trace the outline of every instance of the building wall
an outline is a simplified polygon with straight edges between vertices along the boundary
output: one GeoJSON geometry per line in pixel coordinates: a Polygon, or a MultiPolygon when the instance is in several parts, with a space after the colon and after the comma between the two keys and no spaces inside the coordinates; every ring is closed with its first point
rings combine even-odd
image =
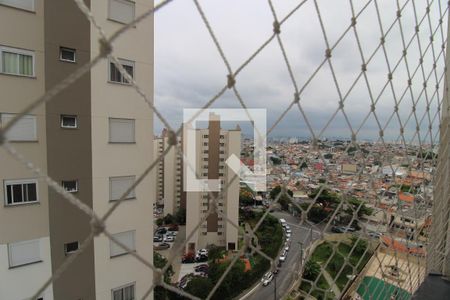
{"type": "MultiPolygon", "coordinates": [[[[73,195],[92,208],[92,182],[91,105],[91,77],[89,72],[55,96],[47,105],[47,140],[48,172],[49,176],[59,183],[63,180],[78,180],[78,191],[73,195]],[[78,116],[78,129],[66,129],[60,127],[60,117],[63,114],[78,116]]],[[[90,62],[90,24],[72,0],[46,0],[45,5],[45,35],[46,89],[49,90],[82,65],[90,62]],[[76,49],[76,63],[63,62],[59,58],[60,46],[76,49]]],[[[71,204],[62,196],[49,188],[50,205],[49,209],[51,246],[52,252],[52,268],[54,273],[67,258],[64,249],[64,244],[77,241],[80,245],[90,234],[90,218],[83,212],[71,204]]],[[[94,266],[93,245],[91,244],[59,278],[54,285],[54,294],[56,299],[95,299],[94,266]]]]}
{"type": "MultiPolygon", "coordinates": [[[[0,299],[20,300],[31,296],[51,274],[51,267],[49,237],[48,204],[48,193],[45,181],[37,176],[11,157],[4,149],[0,147],[0,198],[2,203],[0,207],[0,299]],[[38,203],[9,207],[4,205],[5,201],[4,180],[12,179],[38,179],[38,203]],[[32,239],[41,239],[40,255],[42,262],[9,269],[8,244],[32,239]]],[[[0,45],[9,47],[29,50],[34,52],[35,60],[34,68],[35,76],[31,78],[4,74],[0,74],[0,88],[2,95],[0,102],[0,113],[18,113],[30,104],[45,91],[44,66],[44,0],[35,0],[35,12],[30,12],[6,6],[0,5],[0,45]]],[[[11,142],[12,146],[30,162],[41,169],[43,173],[47,173],[46,140],[46,123],[45,119],[46,107],[44,103],[29,113],[37,118],[37,141],[29,142],[11,142]]],[[[45,300],[53,299],[52,285],[44,292],[45,300]]]]}
{"type": "MultiPolygon", "coordinates": [[[[208,129],[199,129],[196,133],[196,170],[199,174],[201,178],[217,179],[221,180],[222,187],[231,181],[235,173],[226,166],[225,160],[233,153],[240,158],[240,130],[226,130],[220,129],[220,123],[213,120],[210,124],[208,129]]],[[[203,223],[187,243],[186,251],[192,251],[204,248],[209,244],[213,244],[228,248],[230,245],[230,250],[237,249],[238,243],[238,230],[227,222],[227,219],[215,213],[203,223]]],[[[187,192],[187,217],[186,231],[189,232],[193,231],[199,220],[206,215],[208,208],[208,193],[194,192],[187,192]]],[[[236,178],[222,194],[218,201],[218,210],[223,213],[236,224],[238,224],[239,200],[239,178],[236,178]]],[[[187,141],[186,146],[190,145],[187,141]]],[[[213,193],[215,196],[219,193],[213,193]]]]}
{"type": "MultiPolygon", "coordinates": [[[[137,179],[153,161],[153,113],[148,104],[140,97],[132,86],[112,83],[108,83],[108,60],[103,60],[91,70],[92,98],[91,108],[92,112],[93,207],[96,214],[103,215],[113,204],[109,200],[109,177],[134,175],[137,179]],[[109,128],[108,117],[135,119],[135,144],[108,144],[109,128]]],[[[96,299],[110,299],[112,289],[134,282],[136,286],[135,299],[141,298],[152,283],[152,271],[129,254],[110,259],[110,241],[103,235],[96,238],[94,242],[95,254],[95,271],[96,299]]],[[[132,230],[136,230],[136,252],[149,261],[153,260],[152,237],[153,221],[154,183],[149,175],[135,189],[136,198],[124,201],[107,220],[106,227],[111,234],[132,230]]],[[[149,99],[153,102],[153,17],[150,16],[123,35],[113,44],[114,54],[119,58],[135,61],[135,79],[149,99]]],[[[94,1],[91,6],[92,11],[99,23],[108,35],[119,29],[122,25],[107,19],[107,1],[94,1]]],[[[98,55],[98,42],[99,36],[95,28],[91,24],[91,56],[98,55]]],[[[138,0],[136,4],[136,17],[153,7],[152,1],[138,0]]]]}
{"type": "MultiPolygon", "coordinates": [[[[51,275],[51,268],[50,245],[49,237],[40,238],[40,249],[42,262],[14,268],[9,268],[8,253],[8,249],[7,245],[0,245],[0,299],[17,300],[27,299],[39,290],[39,289],[51,275]]],[[[53,295],[52,284],[40,295],[45,300],[53,299],[53,295]]]]}

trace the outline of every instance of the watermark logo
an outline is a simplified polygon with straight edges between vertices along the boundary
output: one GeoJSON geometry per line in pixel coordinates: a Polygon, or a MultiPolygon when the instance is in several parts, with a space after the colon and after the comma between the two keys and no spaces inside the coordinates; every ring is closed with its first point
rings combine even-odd
{"type": "Polygon", "coordinates": [[[184,190],[188,192],[219,192],[223,186],[237,174],[238,178],[234,179],[247,184],[253,191],[266,191],[266,109],[183,109],[183,140],[184,166],[184,190]],[[229,131],[228,138],[222,137],[220,133],[220,122],[248,122],[252,124],[253,132],[253,147],[253,168],[251,169],[241,162],[240,157],[242,133],[239,128],[229,131]],[[222,159],[232,172],[228,172],[227,178],[218,178],[219,163],[222,159]],[[208,124],[204,130],[200,128],[199,124],[208,124]],[[220,147],[229,150],[224,152],[220,147]]]}

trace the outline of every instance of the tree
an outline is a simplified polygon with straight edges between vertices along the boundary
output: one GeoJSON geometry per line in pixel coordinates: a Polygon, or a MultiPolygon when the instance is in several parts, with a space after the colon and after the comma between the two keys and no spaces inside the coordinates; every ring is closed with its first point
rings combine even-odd
{"type": "Polygon", "coordinates": [[[355,236],[352,236],[351,239],[351,246],[354,247],[354,252],[355,254],[362,255],[366,250],[368,246],[368,242],[365,240],[361,239],[357,240],[359,239],[355,236]],[[355,245],[356,243],[356,247],[355,245]]]}
{"type": "MultiPolygon", "coordinates": [[[[162,269],[167,263],[167,259],[158,253],[157,252],[153,252],[153,263],[155,267],[160,268],[162,269]]],[[[158,300],[162,300],[166,299],[168,295],[168,291],[163,288],[164,287],[158,286],[154,288],[154,299],[158,300]]],[[[169,283],[170,285],[171,279],[171,278],[174,274],[172,266],[170,266],[166,271],[164,274],[164,282],[169,283]]]]}
{"type": "Polygon", "coordinates": [[[362,217],[364,215],[370,216],[373,212],[373,209],[366,206],[363,202],[363,201],[358,199],[354,197],[352,197],[347,200],[347,203],[352,207],[346,210],[347,213],[352,215],[354,210],[355,212],[359,207],[358,214],[357,212],[358,217],[362,217]]]}
{"type": "Polygon", "coordinates": [[[246,206],[253,205],[254,203],[254,201],[253,194],[247,190],[241,188],[240,190],[239,197],[239,201],[242,206],[246,206]]]}
{"type": "Polygon", "coordinates": [[[160,218],[156,220],[156,224],[158,227],[163,225],[164,222],[162,218],[160,218]]]}
{"type": "Polygon", "coordinates": [[[329,189],[325,188],[321,191],[322,187],[315,189],[311,194],[307,195],[314,200],[317,195],[317,197],[316,203],[319,203],[326,207],[327,207],[340,202],[339,196],[335,193],[330,191],[329,189]]]}
{"type": "Polygon", "coordinates": [[[179,208],[176,213],[175,216],[176,223],[180,225],[185,225],[186,223],[186,209],[184,208],[179,208]]]}
{"type": "Polygon", "coordinates": [[[168,214],[163,218],[164,224],[168,225],[169,224],[175,224],[176,222],[175,218],[172,214],[168,214]]]}
{"type": "Polygon", "coordinates": [[[308,220],[309,220],[315,223],[319,223],[325,219],[329,216],[330,212],[327,212],[323,207],[318,205],[313,205],[308,213],[308,220]]]}
{"type": "Polygon", "coordinates": [[[302,163],[300,167],[301,171],[302,170],[306,168],[308,168],[308,166],[306,162],[302,162],[302,163]]]}
{"type": "Polygon", "coordinates": [[[270,159],[274,165],[278,165],[281,164],[281,159],[277,157],[271,156],[270,159]]]}
{"type": "Polygon", "coordinates": [[[304,270],[303,275],[304,278],[312,281],[316,280],[317,276],[319,276],[319,275],[321,271],[320,265],[316,262],[310,259],[306,262],[304,270]]]}
{"type": "Polygon", "coordinates": [[[213,284],[209,278],[199,277],[201,276],[194,276],[188,283],[185,289],[185,291],[189,293],[202,299],[205,299],[213,288],[213,284]]]}

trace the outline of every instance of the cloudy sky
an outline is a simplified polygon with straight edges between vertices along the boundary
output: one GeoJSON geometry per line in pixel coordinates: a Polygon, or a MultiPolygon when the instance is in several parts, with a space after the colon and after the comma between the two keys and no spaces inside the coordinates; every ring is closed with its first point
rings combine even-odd
{"type": "MultiPolygon", "coordinates": [[[[418,101],[416,113],[420,123],[425,112],[426,100],[430,101],[430,119],[426,113],[421,125],[421,134],[423,139],[437,108],[436,78],[440,79],[444,65],[441,50],[442,38],[438,23],[440,13],[445,13],[446,5],[440,12],[439,1],[432,1],[430,14],[424,18],[426,1],[408,1],[402,12],[401,23],[406,45],[410,42],[416,25],[413,4],[415,5],[419,27],[420,46],[424,57],[423,70],[418,66],[420,56],[419,44],[416,38],[412,40],[406,55],[411,76],[415,73],[410,90],[407,85],[408,73],[405,62],[401,59],[403,47],[399,23],[394,24],[386,37],[387,58],[393,71],[392,89],[390,85],[381,93],[387,82],[388,68],[382,47],[372,56],[380,41],[381,33],[374,0],[370,2],[358,16],[356,27],[365,61],[372,57],[367,67],[368,87],[362,75],[344,101],[344,108],[351,126],[356,131],[370,111],[371,97],[376,101],[376,114],[383,128],[394,111],[394,96],[400,102],[399,111],[403,124],[411,113],[412,101],[418,101]],[[438,28],[434,36],[433,47],[429,46],[430,29],[429,20],[434,31],[438,28]],[[433,56],[437,59],[436,74],[432,72],[433,56]],[[427,82],[426,94],[423,90],[424,75],[427,82]]],[[[223,88],[226,83],[227,70],[205,26],[193,1],[176,0],[155,14],[155,104],[172,125],[177,127],[181,124],[183,108],[198,108],[202,106],[223,88]]],[[[268,2],[260,0],[212,0],[199,1],[233,71],[240,67],[272,34],[273,16],[268,2]]],[[[277,40],[273,39],[236,77],[236,86],[248,108],[266,108],[268,117],[267,124],[269,129],[292,101],[295,89],[291,80],[277,40]]],[[[308,0],[281,25],[281,36],[297,84],[300,90],[311,75],[322,62],[327,48],[313,1],[308,0]]],[[[301,92],[301,104],[315,134],[319,134],[338,107],[339,95],[329,66],[327,62],[301,92]]],[[[338,43],[332,52],[331,60],[341,95],[345,96],[360,72],[362,60],[353,30],[350,30],[338,43]]],[[[329,44],[333,46],[351,23],[352,9],[349,1],[317,0],[329,44]]],[[[298,108],[294,106],[272,132],[272,136],[297,136],[306,137],[311,135],[298,108]]],[[[396,17],[397,1],[377,0],[384,31],[388,30],[396,17]]],[[[350,137],[350,131],[344,115],[340,111],[324,132],[323,136],[350,137]]],[[[278,20],[282,19],[302,2],[298,0],[273,0],[278,20]]],[[[357,135],[359,139],[372,138],[380,132],[374,117],[372,113],[357,135]]],[[[233,91],[229,90],[212,105],[217,108],[240,108],[233,91]]],[[[385,135],[390,139],[395,139],[399,132],[399,121],[395,115],[385,130],[385,135]]],[[[405,128],[409,136],[417,128],[413,114],[405,128]]],[[[355,0],[353,9],[357,15],[368,1],[355,0]]],[[[161,123],[155,122],[155,133],[161,132],[161,123]]],[[[432,126],[437,127],[439,119],[435,118],[432,126]]],[[[447,27],[446,16],[443,27],[444,35],[447,27]]],[[[399,1],[401,8],[406,1],[399,1]]]]}

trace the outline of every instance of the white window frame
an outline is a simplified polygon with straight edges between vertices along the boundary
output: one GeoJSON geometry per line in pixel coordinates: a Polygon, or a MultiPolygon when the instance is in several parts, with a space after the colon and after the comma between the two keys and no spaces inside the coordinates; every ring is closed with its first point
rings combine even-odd
{"type": "Polygon", "coordinates": [[[71,115],[64,114],[60,115],[60,124],[61,128],[70,129],[77,129],[78,127],[78,116],[76,115],[71,115]],[[74,118],[75,120],[75,125],[73,126],[64,125],[63,123],[63,119],[65,118],[74,118]]]}
{"type": "Polygon", "coordinates": [[[134,282],[132,282],[119,287],[115,288],[111,290],[111,299],[114,300],[114,292],[116,292],[120,290],[122,290],[129,287],[133,286],[134,294],[134,299],[132,300],[136,299],[136,283],[134,282]]]}
{"type": "MultiPolygon", "coordinates": [[[[136,180],[136,176],[135,175],[131,175],[129,176],[120,176],[110,177],[109,180],[109,200],[112,201],[118,201],[119,199],[120,198],[114,199],[113,200],[112,193],[112,189],[113,181],[123,179],[132,179],[133,183],[134,184],[136,180]]],[[[126,200],[136,199],[136,197],[135,188],[123,199],[126,200]]]]}
{"type": "MultiPolygon", "coordinates": [[[[132,85],[132,83],[130,82],[126,82],[125,76],[121,73],[121,81],[113,81],[111,78],[111,64],[113,64],[115,68],[117,68],[112,60],[108,60],[108,82],[110,83],[126,85],[132,85]]],[[[131,76],[133,80],[136,80],[135,74],[136,75],[135,61],[124,59],[118,58],[118,60],[122,66],[131,66],[133,69],[133,73],[129,76],[131,76]]]]}
{"type": "Polygon", "coordinates": [[[108,0],[108,20],[122,24],[128,24],[134,21],[136,17],[136,4],[134,1],[124,0],[114,0],[112,1],[120,2],[124,4],[132,6],[133,10],[133,17],[131,21],[127,23],[120,20],[114,19],[111,15],[111,1],[113,0],[108,0]]]}
{"type": "Polygon", "coordinates": [[[35,12],[36,10],[35,0],[30,0],[30,2],[32,3],[32,7],[33,8],[29,9],[23,7],[15,6],[13,2],[12,4],[11,1],[5,3],[1,0],[0,1],[0,5],[1,5],[26,11],[31,12],[35,12]]]}
{"type": "MultiPolygon", "coordinates": [[[[22,179],[18,180],[4,180],[4,205],[7,206],[13,206],[26,205],[40,203],[39,198],[38,181],[35,179],[22,179]],[[12,202],[11,204],[8,203],[7,198],[7,186],[10,185],[15,185],[20,184],[22,185],[27,184],[31,184],[33,183],[35,184],[36,194],[36,201],[29,201],[17,203],[12,202]]],[[[24,196],[23,193],[23,187],[22,190],[22,197],[24,196]]]]}
{"type": "MultiPolygon", "coordinates": [[[[113,258],[129,254],[127,251],[117,244],[110,239],[110,258],[113,258]],[[113,247],[118,247],[120,252],[115,254],[112,253],[113,247]]],[[[128,230],[130,231],[119,232],[111,235],[116,238],[117,238],[118,235],[121,235],[131,233],[132,235],[132,246],[134,246],[129,248],[133,251],[136,251],[136,230],[128,230]]]]}
{"type": "Polygon", "coordinates": [[[8,244],[8,262],[9,268],[15,268],[24,266],[37,263],[42,262],[40,245],[40,240],[38,239],[32,239],[34,240],[29,240],[16,242],[8,244]],[[38,254],[35,260],[30,261],[14,265],[12,265],[12,248],[16,245],[22,245],[27,243],[37,243],[38,254]]]}
{"type": "Polygon", "coordinates": [[[35,52],[30,50],[16,48],[5,46],[0,45],[0,74],[3,74],[16,76],[27,77],[31,78],[35,77],[35,52]],[[3,58],[3,52],[7,52],[17,54],[23,55],[27,55],[32,57],[32,67],[33,71],[31,75],[27,75],[11,73],[6,73],[2,71],[3,69],[3,61],[2,56],[3,58]]]}
{"type": "Polygon", "coordinates": [[[136,121],[135,119],[123,118],[116,118],[110,117],[108,120],[108,127],[109,133],[108,142],[111,144],[135,144],[136,142],[136,121]],[[127,141],[123,142],[117,141],[111,141],[111,120],[122,120],[133,121],[133,137],[132,141],[127,141]]]}
{"type": "Polygon", "coordinates": [[[78,180],[74,179],[72,180],[63,180],[61,181],[61,185],[66,192],[71,193],[75,193],[79,191],[79,187],[78,180]],[[75,190],[67,190],[65,186],[64,185],[65,182],[75,182],[75,186],[76,186],[75,190]]]}
{"type": "Polygon", "coordinates": [[[72,241],[74,242],[65,243],[64,246],[64,252],[66,256],[74,253],[78,251],[79,250],[79,246],[80,246],[78,241],[72,241]],[[67,248],[68,244],[72,244],[73,243],[77,243],[77,249],[72,251],[68,251],[67,248]]]}
{"type": "MultiPolygon", "coordinates": [[[[24,115],[17,121],[20,122],[22,118],[23,119],[29,118],[34,120],[34,125],[35,125],[32,133],[32,137],[29,139],[23,139],[11,138],[13,139],[7,138],[11,142],[34,142],[38,141],[37,134],[37,119],[35,115],[24,115]]],[[[4,117],[9,116],[12,118],[18,114],[12,113],[0,112],[0,123],[2,126],[8,123],[4,121],[4,117]]],[[[15,125],[15,124],[10,128],[13,129],[15,125]]],[[[1,62],[1,56],[0,58],[0,64],[1,62]]],[[[6,135],[8,134],[7,132],[6,135]]]]}
{"type": "Polygon", "coordinates": [[[59,51],[59,60],[64,62],[75,63],[76,61],[76,49],[60,46],[59,51]],[[66,51],[73,52],[74,58],[73,60],[66,59],[62,58],[62,51],[66,51]]]}

